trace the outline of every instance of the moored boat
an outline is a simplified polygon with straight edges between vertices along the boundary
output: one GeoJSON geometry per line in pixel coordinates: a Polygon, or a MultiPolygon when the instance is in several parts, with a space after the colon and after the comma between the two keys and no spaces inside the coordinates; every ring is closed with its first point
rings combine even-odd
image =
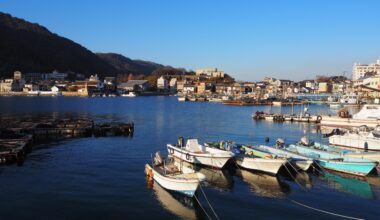
{"type": "Polygon", "coordinates": [[[279,158],[285,158],[289,159],[289,162],[293,164],[296,168],[306,171],[310,168],[314,161],[314,160],[304,156],[279,148],[262,145],[258,145],[260,146],[255,146],[256,149],[269,153],[276,155],[279,158]]]}
{"type": "Polygon", "coordinates": [[[380,105],[373,105],[367,104],[363,106],[359,112],[355,114],[351,117],[348,113],[347,111],[339,111],[339,112],[338,116],[325,115],[319,116],[321,120],[320,121],[320,125],[324,126],[345,127],[358,127],[362,125],[366,125],[369,127],[373,128],[380,124],[380,105]]]}
{"type": "Polygon", "coordinates": [[[201,173],[195,171],[187,167],[184,167],[174,161],[167,163],[162,159],[159,153],[157,152],[151,167],[148,163],[145,166],[145,174],[152,178],[165,189],[177,192],[185,195],[190,197],[194,196],[200,182],[205,180],[205,176],[201,173]]]}
{"type": "Polygon", "coordinates": [[[317,164],[323,168],[337,171],[355,175],[364,176],[368,175],[378,164],[377,162],[369,160],[358,158],[350,157],[336,153],[321,150],[305,146],[299,143],[293,144],[286,146],[286,149],[292,152],[314,159],[317,164]]]}
{"type": "Polygon", "coordinates": [[[123,94],[120,96],[125,97],[136,97],[136,94],[134,92],[130,92],[126,94],[123,94]]]}
{"type": "Polygon", "coordinates": [[[197,139],[188,139],[186,145],[184,145],[184,139],[179,137],[177,145],[168,144],[167,147],[169,154],[181,159],[187,162],[197,164],[218,168],[222,168],[227,162],[230,158],[235,155],[231,152],[225,151],[202,145],[199,144],[197,139]]]}
{"type": "MultiPolygon", "coordinates": [[[[365,151],[379,151],[380,153],[380,138],[376,136],[376,131],[371,131],[365,130],[361,129],[363,130],[350,131],[343,133],[345,134],[339,135],[333,135],[329,137],[329,143],[332,145],[340,146],[350,148],[357,149],[365,151]]],[[[360,127],[363,128],[363,126],[360,127]]]]}

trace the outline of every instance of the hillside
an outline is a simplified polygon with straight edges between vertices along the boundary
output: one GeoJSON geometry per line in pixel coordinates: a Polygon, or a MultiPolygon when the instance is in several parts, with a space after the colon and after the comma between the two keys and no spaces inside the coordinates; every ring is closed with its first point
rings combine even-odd
{"type": "Polygon", "coordinates": [[[32,23],[0,12],[0,78],[11,77],[14,71],[19,70],[22,72],[49,72],[56,70],[64,72],[70,71],[88,75],[96,73],[101,76],[106,76],[115,75],[119,73],[131,73],[148,75],[155,70],[164,67],[162,65],[151,62],[138,60],[132,60],[119,54],[109,53],[102,53],[96,54],[69,39],[57,35],[51,32],[46,28],[38,24],[32,23]]]}
{"type": "Polygon", "coordinates": [[[156,70],[164,67],[163,65],[148,61],[137,60],[133,60],[122,55],[114,53],[97,53],[98,58],[99,57],[108,63],[120,73],[128,73],[141,74],[148,75],[152,73],[152,72],[156,70]]]}

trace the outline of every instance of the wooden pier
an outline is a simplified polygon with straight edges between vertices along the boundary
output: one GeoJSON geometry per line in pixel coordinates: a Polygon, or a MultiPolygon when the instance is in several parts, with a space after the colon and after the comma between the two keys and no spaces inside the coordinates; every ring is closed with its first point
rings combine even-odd
{"type": "Polygon", "coordinates": [[[39,141],[56,140],[67,138],[89,137],[93,136],[97,137],[120,136],[132,136],[134,132],[134,123],[96,123],[91,119],[41,119],[37,120],[27,119],[20,119],[4,118],[0,120],[0,164],[10,164],[15,162],[19,165],[22,165],[26,157],[27,153],[31,152],[33,143],[38,143],[39,141]]]}

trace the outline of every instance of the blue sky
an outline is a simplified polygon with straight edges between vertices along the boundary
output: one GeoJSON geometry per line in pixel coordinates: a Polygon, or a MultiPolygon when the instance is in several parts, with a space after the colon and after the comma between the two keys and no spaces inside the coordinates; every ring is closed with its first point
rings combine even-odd
{"type": "Polygon", "coordinates": [[[43,25],[53,32],[72,40],[95,52],[117,52],[134,59],[143,59],[177,67],[184,67],[188,69],[195,69],[199,67],[220,67],[237,79],[244,80],[258,80],[266,76],[273,76],[278,78],[299,79],[311,78],[318,74],[323,75],[341,74],[344,70],[350,74],[354,62],[369,63],[374,62],[380,55],[380,1],[355,0],[289,0],[267,1],[241,0],[231,1],[214,0],[80,0],[0,0],[0,11],[43,25]]]}

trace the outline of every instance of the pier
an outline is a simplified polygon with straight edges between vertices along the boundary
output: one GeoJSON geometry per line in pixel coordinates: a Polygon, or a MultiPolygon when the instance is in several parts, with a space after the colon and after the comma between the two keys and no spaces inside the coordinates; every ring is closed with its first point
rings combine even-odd
{"type": "Polygon", "coordinates": [[[33,144],[43,141],[51,141],[69,138],[91,137],[128,136],[133,136],[134,130],[134,123],[96,123],[91,119],[73,119],[69,118],[61,119],[41,119],[37,120],[27,119],[21,119],[5,118],[0,121],[0,165],[5,164],[11,164],[16,162],[19,166],[23,164],[27,154],[31,152],[33,144]]]}

